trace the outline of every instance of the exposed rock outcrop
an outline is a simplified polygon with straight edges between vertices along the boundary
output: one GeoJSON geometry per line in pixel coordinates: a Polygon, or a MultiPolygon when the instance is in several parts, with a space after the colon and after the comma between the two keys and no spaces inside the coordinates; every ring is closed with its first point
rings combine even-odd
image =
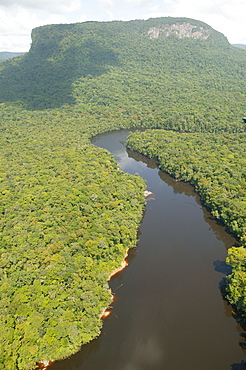
{"type": "Polygon", "coordinates": [[[151,39],[155,39],[161,37],[168,37],[172,35],[174,35],[178,37],[179,38],[184,38],[186,37],[196,39],[206,39],[208,38],[210,34],[210,30],[203,27],[199,27],[185,22],[183,23],[176,23],[171,25],[167,25],[163,27],[151,27],[148,32],[148,37],[151,39]]]}

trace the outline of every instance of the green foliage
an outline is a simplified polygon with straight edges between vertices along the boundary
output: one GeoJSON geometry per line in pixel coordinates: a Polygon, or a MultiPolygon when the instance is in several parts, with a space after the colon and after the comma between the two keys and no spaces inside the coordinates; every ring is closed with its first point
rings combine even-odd
{"type": "Polygon", "coordinates": [[[94,33],[87,32],[85,36],[81,35],[81,25],[78,24],[73,27],[71,31],[69,26],[47,26],[42,28],[42,39],[38,38],[34,40],[30,51],[17,61],[15,60],[3,64],[2,74],[0,84],[1,88],[0,101],[13,101],[20,100],[24,102],[27,108],[32,109],[42,109],[60,106],[65,103],[73,104],[72,89],[71,83],[79,77],[89,75],[96,76],[107,72],[108,66],[117,64],[117,54],[101,36],[95,37],[94,33]]]}
{"type": "Polygon", "coordinates": [[[88,22],[80,24],[44,26],[33,30],[31,51],[26,54],[0,63],[0,100],[1,104],[0,147],[0,211],[2,216],[0,222],[0,277],[1,281],[0,322],[2,333],[0,341],[0,367],[8,370],[29,369],[35,366],[36,361],[66,357],[78,350],[80,346],[98,336],[102,324],[99,315],[110,302],[110,294],[106,280],[112,271],[120,265],[127,249],[136,245],[136,232],[142,216],[145,184],[141,178],[122,173],[108,152],[91,146],[88,139],[95,134],[120,128],[147,127],[198,132],[187,134],[153,132],[141,149],[141,136],[136,135],[137,149],[147,155],[157,157],[176,178],[193,182],[203,199],[240,239],[245,243],[245,174],[245,124],[240,118],[245,115],[246,65],[245,51],[230,46],[225,37],[204,23],[190,19],[169,17],[142,21],[120,22],[88,22]],[[210,34],[207,39],[178,38],[174,35],[150,39],[147,32],[153,27],[164,28],[173,24],[183,25],[186,21],[194,26],[193,33],[203,28],[210,34]]]}
{"type": "Polygon", "coordinates": [[[83,127],[83,117],[69,121],[69,115],[66,111],[66,122],[63,123],[63,113],[48,111],[40,116],[40,112],[31,114],[17,107],[2,107],[1,149],[0,191],[1,195],[0,208],[2,216],[0,222],[0,277],[1,281],[0,296],[0,326],[2,331],[1,342],[0,368],[17,369],[31,369],[38,360],[55,359],[66,357],[79,350],[80,346],[98,336],[102,323],[99,317],[102,312],[110,303],[111,295],[106,281],[112,271],[120,266],[127,249],[135,246],[138,226],[141,220],[145,199],[143,194],[145,187],[144,181],[138,176],[133,176],[119,171],[114,160],[107,151],[92,146],[88,141],[89,133],[95,129],[83,127]]]}
{"type": "Polygon", "coordinates": [[[231,304],[236,305],[238,311],[239,311],[244,327],[246,327],[246,249],[242,247],[239,248],[233,247],[228,250],[229,256],[228,254],[227,263],[232,266],[233,270],[231,275],[229,275],[227,282],[227,298],[231,304]]]}

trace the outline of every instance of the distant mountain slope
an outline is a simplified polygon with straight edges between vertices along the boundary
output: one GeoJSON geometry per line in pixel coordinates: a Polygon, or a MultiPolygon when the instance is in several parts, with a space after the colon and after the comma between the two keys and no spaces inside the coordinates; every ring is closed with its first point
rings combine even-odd
{"type": "Polygon", "coordinates": [[[239,48],[246,49],[246,45],[242,44],[231,44],[234,46],[239,48]]]}
{"type": "Polygon", "coordinates": [[[23,54],[25,53],[19,52],[0,52],[0,61],[3,60],[7,59],[12,58],[19,55],[23,54]]]}

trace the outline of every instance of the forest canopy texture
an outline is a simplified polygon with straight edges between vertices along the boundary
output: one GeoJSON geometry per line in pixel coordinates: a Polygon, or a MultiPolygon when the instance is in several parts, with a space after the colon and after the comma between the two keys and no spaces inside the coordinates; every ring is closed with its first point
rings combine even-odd
{"type": "Polygon", "coordinates": [[[162,129],[130,137],[129,146],[149,156],[158,158],[163,169],[178,179],[192,182],[215,217],[223,221],[239,240],[241,248],[231,248],[227,261],[233,266],[233,273],[228,279],[228,299],[240,309],[245,319],[246,260],[245,251],[245,135],[246,125],[242,118],[246,113],[245,95],[246,87],[246,51],[230,45],[224,36],[204,23],[193,19],[168,17],[140,21],[89,22],[72,24],[43,26],[33,30],[30,52],[0,62],[0,73],[1,203],[0,277],[1,281],[0,318],[0,368],[8,370],[26,370],[34,368],[38,361],[59,359],[70,355],[99,334],[102,323],[99,317],[104,308],[109,305],[111,298],[107,280],[112,271],[119,268],[128,248],[136,246],[137,231],[145,203],[144,195],[145,183],[140,177],[122,173],[109,153],[91,145],[89,138],[99,133],[122,128],[141,127],[162,129]]]}

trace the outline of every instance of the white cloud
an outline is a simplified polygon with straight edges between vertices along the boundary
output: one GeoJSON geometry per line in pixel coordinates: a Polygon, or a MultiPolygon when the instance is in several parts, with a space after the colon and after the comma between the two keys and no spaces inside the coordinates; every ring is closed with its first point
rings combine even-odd
{"type": "Polygon", "coordinates": [[[211,26],[216,30],[223,33],[228,39],[232,43],[241,42],[246,44],[246,40],[244,28],[245,21],[246,7],[246,2],[241,0],[234,0],[233,2],[230,0],[207,0],[204,2],[197,2],[194,4],[193,0],[189,0],[187,5],[187,1],[181,0],[178,7],[176,7],[175,12],[179,11],[179,17],[181,12],[185,16],[201,20],[207,23],[211,26]]]}
{"type": "Polygon", "coordinates": [[[101,6],[112,7],[114,5],[114,1],[112,0],[99,0],[99,4],[103,5],[101,6]]]}
{"type": "Polygon", "coordinates": [[[246,1],[244,0],[220,0],[207,0],[202,2],[193,0],[163,0],[156,2],[154,1],[148,12],[144,14],[144,18],[155,17],[163,17],[167,16],[192,18],[203,21],[211,26],[216,30],[223,33],[231,43],[246,43],[245,23],[246,5],[246,1]]]}
{"type": "Polygon", "coordinates": [[[12,6],[16,7],[17,6],[24,8],[31,9],[41,9],[47,11],[55,12],[59,14],[61,14],[65,12],[72,12],[81,8],[82,5],[81,0],[40,0],[42,1],[34,0],[0,0],[0,6],[5,6],[3,7],[8,8],[12,6]]]}
{"type": "Polygon", "coordinates": [[[31,30],[35,27],[47,24],[80,22],[91,20],[109,21],[115,19],[121,20],[140,19],[147,19],[153,17],[163,17],[167,16],[192,18],[203,21],[224,34],[231,43],[246,43],[245,23],[246,5],[246,0],[208,0],[204,1],[190,0],[0,0],[0,50],[13,51],[28,51],[30,44],[30,40],[31,30]]]}
{"type": "Polygon", "coordinates": [[[0,9],[0,45],[1,50],[12,51],[27,51],[27,47],[30,43],[30,31],[36,24],[36,20],[27,10],[20,7],[14,7],[10,10],[0,9]]]}
{"type": "Polygon", "coordinates": [[[139,6],[144,6],[149,3],[151,3],[151,0],[126,0],[127,2],[128,3],[133,5],[136,6],[141,7],[139,6]]]}
{"type": "Polygon", "coordinates": [[[62,23],[66,23],[67,21],[66,17],[58,14],[45,14],[41,13],[39,14],[32,11],[19,6],[13,6],[7,9],[3,7],[0,7],[0,51],[28,51],[30,46],[31,40],[31,32],[33,28],[46,24],[62,23]]]}

